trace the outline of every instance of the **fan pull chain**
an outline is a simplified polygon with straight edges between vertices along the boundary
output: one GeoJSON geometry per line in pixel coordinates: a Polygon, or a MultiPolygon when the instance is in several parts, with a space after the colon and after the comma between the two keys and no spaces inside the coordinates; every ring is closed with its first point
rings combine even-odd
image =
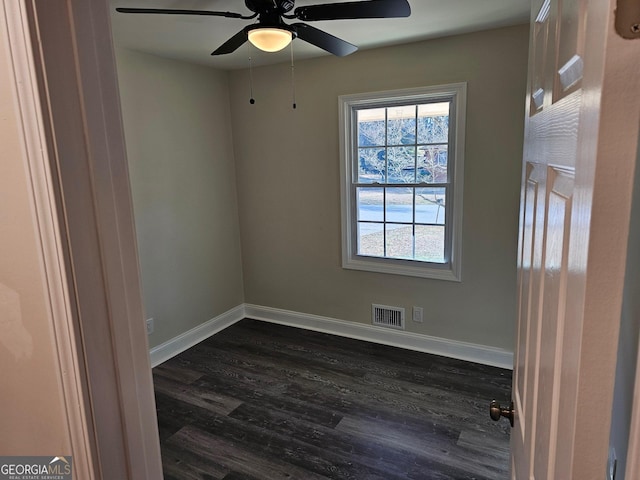
{"type": "Polygon", "coordinates": [[[255,100],[253,97],[253,88],[252,67],[252,59],[250,55],[249,55],[248,59],[249,65],[250,86],[250,98],[249,103],[253,105],[254,103],[255,105],[255,100]]]}
{"type": "Polygon", "coordinates": [[[291,75],[292,89],[293,109],[297,108],[296,100],[295,81],[295,72],[294,61],[293,46],[293,42],[290,43],[291,59],[291,75]]]}

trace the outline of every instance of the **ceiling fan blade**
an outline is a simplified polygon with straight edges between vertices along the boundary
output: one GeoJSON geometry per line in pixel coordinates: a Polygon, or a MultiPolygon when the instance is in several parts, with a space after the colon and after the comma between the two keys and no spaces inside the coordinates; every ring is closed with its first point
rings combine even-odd
{"type": "Polygon", "coordinates": [[[129,8],[124,7],[120,8],[116,8],[116,11],[122,13],[147,14],[160,14],[183,15],[193,15],[214,16],[245,19],[255,18],[256,15],[250,16],[245,16],[241,14],[232,12],[207,11],[201,10],[191,10],[169,9],[141,8],[129,8]]]}
{"type": "Polygon", "coordinates": [[[295,29],[297,37],[328,52],[340,57],[348,55],[356,51],[358,48],[354,45],[330,34],[309,25],[302,23],[298,23],[290,25],[295,29]]]}
{"type": "Polygon", "coordinates": [[[294,10],[294,16],[299,19],[305,21],[333,20],[342,19],[388,18],[408,17],[411,13],[411,9],[407,0],[370,0],[366,1],[356,1],[340,3],[314,5],[299,7],[294,10]]]}
{"type": "Polygon", "coordinates": [[[236,34],[215,50],[211,55],[220,55],[232,53],[242,45],[248,40],[247,28],[246,27],[236,34]]]}

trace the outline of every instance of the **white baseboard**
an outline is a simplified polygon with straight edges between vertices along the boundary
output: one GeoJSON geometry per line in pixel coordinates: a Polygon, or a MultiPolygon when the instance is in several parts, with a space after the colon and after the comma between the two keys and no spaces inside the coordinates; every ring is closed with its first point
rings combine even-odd
{"type": "Polygon", "coordinates": [[[150,349],[150,356],[151,366],[155,367],[160,364],[184,351],[211,336],[241,320],[245,317],[244,312],[244,305],[240,305],[190,330],[181,334],[162,344],[150,349]]]}
{"type": "Polygon", "coordinates": [[[248,304],[244,304],[244,314],[248,318],[291,326],[382,344],[488,365],[508,369],[513,369],[513,353],[503,349],[468,343],[401,331],[314,315],[248,304]]]}
{"type": "Polygon", "coordinates": [[[314,315],[291,311],[249,304],[242,304],[150,350],[151,366],[154,367],[158,365],[244,318],[248,318],[296,327],[330,334],[418,351],[508,369],[513,369],[513,353],[503,349],[401,331],[314,315]]]}

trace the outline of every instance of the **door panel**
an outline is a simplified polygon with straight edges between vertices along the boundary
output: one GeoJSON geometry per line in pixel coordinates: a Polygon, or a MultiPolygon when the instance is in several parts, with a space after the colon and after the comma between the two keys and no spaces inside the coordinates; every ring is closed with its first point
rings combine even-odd
{"type": "MultiPolygon", "coordinates": [[[[519,323],[514,370],[514,389],[513,393],[515,409],[519,414],[519,420],[515,423],[512,435],[512,445],[513,455],[525,459],[534,458],[533,452],[525,450],[532,446],[531,440],[535,433],[534,409],[530,405],[536,398],[529,393],[535,389],[535,381],[537,377],[538,350],[535,340],[537,336],[537,299],[540,295],[538,278],[539,270],[539,260],[536,256],[537,232],[541,230],[537,227],[540,198],[540,192],[544,192],[545,166],[528,162],[525,167],[526,177],[524,184],[521,242],[519,299],[520,317],[527,320],[519,323]]],[[[530,466],[523,462],[519,478],[523,478],[530,466]]]]}
{"type": "Polygon", "coordinates": [[[534,3],[532,15],[522,183],[518,267],[519,295],[518,321],[514,361],[513,391],[515,422],[512,437],[512,478],[523,480],[600,480],[604,475],[607,458],[611,401],[626,254],[633,173],[637,155],[640,114],[640,44],[622,40],[613,30],[616,1],[552,0],[534,3]]]}
{"type": "Polygon", "coordinates": [[[545,74],[548,55],[550,16],[550,0],[544,0],[542,4],[534,10],[537,13],[532,25],[531,59],[532,67],[530,72],[531,82],[530,109],[531,115],[535,114],[543,108],[545,93],[549,91],[548,87],[545,84],[546,79],[545,74]]]}
{"type": "Polygon", "coordinates": [[[561,369],[563,352],[561,347],[564,328],[564,305],[566,297],[566,281],[568,245],[570,226],[571,205],[574,183],[573,171],[548,167],[547,176],[550,186],[546,202],[543,254],[544,258],[544,295],[540,321],[540,342],[539,373],[539,387],[537,393],[536,429],[534,450],[535,454],[533,468],[534,478],[547,478],[547,472],[552,471],[555,461],[559,392],[559,376],[561,369]]]}
{"type": "Polygon", "coordinates": [[[555,78],[554,97],[555,102],[580,87],[583,71],[583,52],[585,21],[584,11],[586,4],[585,0],[559,0],[557,4],[557,25],[558,35],[556,67],[557,74],[555,78]]]}

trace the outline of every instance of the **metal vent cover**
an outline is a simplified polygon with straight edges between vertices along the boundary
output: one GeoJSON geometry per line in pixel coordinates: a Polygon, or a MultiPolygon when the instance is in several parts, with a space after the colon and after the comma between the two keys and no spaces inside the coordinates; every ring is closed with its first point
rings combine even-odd
{"type": "Polygon", "coordinates": [[[372,304],[372,324],[389,328],[404,330],[405,328],[405,308],[386,306],[384,305],[372,304]]]}

